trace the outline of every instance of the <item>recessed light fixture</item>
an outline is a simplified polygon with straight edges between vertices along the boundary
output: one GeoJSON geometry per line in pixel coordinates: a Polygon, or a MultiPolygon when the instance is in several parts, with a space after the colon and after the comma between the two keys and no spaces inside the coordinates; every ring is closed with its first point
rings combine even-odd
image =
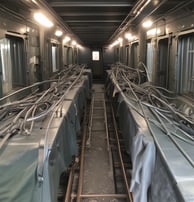
{"type": "Polygon", "coordinates": [[[131,41],[135,39],[136,37],[131,34],[132,33],[127,32],[126,34],[125,32],[125,38],[129,41],[131,41]]]}
{"type": "Polygon", "coordinates": [[[49,28],[53,26],[53,24],[46,16],[41,13],[35,13],[34,15],[34,19],[40,24],[44,26],[49,28]]]}
{"type": "Polygon", "coordinates": [[[153,25],[153,21],[152,20],[148,20],[144,22],[143,22],[142,26],[145,28],[149,28],[153,25]]]}
{"type": "Polygon", "coordinates": [[[70,41],[72,39],[68,36],[67,36],[63,39],[63,43],[66,43],[70,41]]]}
{"type": "Polygon", "coordinates": [[[62,36],[63,32],[60,30],[56,30],[55,35],[59,37],[62,36]]]}
{"type": "Polygon", "coordinates": [[[78,44],[77,43],[74,39],[72,42],[73,47],[74,46],[78,44]]]}
{"type": "Polygon", "coordinates": [[[159,29],[153,28],[155,29],[148,30],[147,33],[148,36],[152,36],[157,35],[161,33],[161,30],[159,29]]]}
{"type": "Polygon", "coordinates": [[[123,41],[123,38],[119,37],[118,40],[120,43],[123,41]]]}

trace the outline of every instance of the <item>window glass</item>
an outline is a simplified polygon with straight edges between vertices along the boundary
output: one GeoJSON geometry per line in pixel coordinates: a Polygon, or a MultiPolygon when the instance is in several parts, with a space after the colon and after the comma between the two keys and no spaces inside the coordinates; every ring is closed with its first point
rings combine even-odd
{"type": "Polygon", "coordinates": [[[55,72],[59,70],[59,48],[57,44],[52,44],[52,71],[55,72]]]}
{"type": "Polygon", "coordinates": [[[0,49],[1,65],[2,79],[2,83],[3,95],[5,95],[9,93],[13,88],[17,88],[23,86],[25,86],[26,82],[26,72],[25,63],[24,44],[24,40],[21,38],[13,36],[7,35],[6,38],[0,40],[0,49]]]}
{"type": "Polygon", "coordinates": [[[95,61],[99,61],[100,57],[99,59],[99,51],[93,51],[92,54],[92,60],[95,61]]]}
{"type": "Polygon", "coordinates": [[[168,69],[169,53],[169,48],[170,48],[168,43],[168,39],[161,39],[159,42],[158,46],[159,50],[158,60],[157,73],[157,85],[162,86],[160,87],[168,88],[168,74],[169,70],[168,69]]]}
{"type": "Polygon", "coordinates": [[[10,44],[8,40],[7,39],[3,39],[1,40],[0,41],[0,50],[1,56],[0,54],[1,58],[2,68],[1,72],[2,70],[2,75],[3,81],[6,81],[6,78],[9,78],[6,76],[8,76],[6,71],[6,67],[11,66],[10,48],[10,44]]]}
{"type": "Polygon", "coordinates": [[[22,38],[15,37],[11,37],[9,38],[10,42],[11,60],[12,66],[12,83],[13,87],[24,86],[26,82],[26,78],[25,61],[24,46],[24,42],[22,38]]]}
{"type": "Polygon", "coordinates": [[[178,48],[177,67],[178,65],[177,72],[177,80],[178,78],[177,87],[178,93],[182,94],[186,94],[192,97],[194,97],[194,34],[189,34],[191,35],[186,35],[179,38],[178,43],[178,48]]]}
{"type": "Polygon", "coordinates": [[[146,57],[147,64],[146,65],[148,70],[149,78],[152,82],[152,76],[153,62],[153,50],[154,52],[153,47],[150,41],[149,43],[148,41],[147,46],[147,59],[146,57]]]}
{"type": "Polygon", "coordinates": [[[56,60],[57,56],[57,47],[56,46],[52,46],[52,68],[53,72],[56,72],[57,70],[57,58],[56,60]]]}
{"type": "Polygon", "coordinates": [[[131,56],[130,60],[131,58],[130,65],[132,68],[137,68],[138,66],[138,62],[139,58],[138,60],[139,56],[139,43],[135,42],[137,43],[133,43],[131,46],[131,56]]]}
{"type": "Polygon", "coordinates": [[[128,44],[125,48],[125,64],[128,65],[129,65],[129,48],[128,44]]]}
{"type": "Polygon", "coordinates": [[[68,47],[68,64],[73,64],[73,48],[72,47],[68,47]]]}
{"type": "Polygon", "coordinates": [[[65,66],[66,65],[68,64],[68,56],[67,58],[68,51],[68,47],[64,46],[64,51],[63,49],[64,57],[63,58],[64,62],[63,60],[65,66]]]}

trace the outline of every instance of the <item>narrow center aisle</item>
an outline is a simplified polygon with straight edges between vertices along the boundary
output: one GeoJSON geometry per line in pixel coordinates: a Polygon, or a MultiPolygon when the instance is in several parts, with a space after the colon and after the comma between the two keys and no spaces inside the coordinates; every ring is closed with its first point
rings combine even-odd
{"type": "MultiPolygon", "coordinates": [[[[104,103],[105,99],[104,94],[104,85],[98,84],[93,84],[93,115],[91,119],[91,131],[89,139],[87,141],[87,145],[85,151],[84,162],[83,195],[92,194],[99,195],[110,194],[115,193],[113,172],[112,169],[112,165],[109,157],[110,157],[107,144],[107,137],[105,121],[106,120],[104,112],[104,103]]],[[[88,199],[83,199],[84,202],[102,202],[100,201],[106,202],[115,201],[115,199],[107,197],[103,197],[99,198],[100,197],[96,197],[88,199]]]]}

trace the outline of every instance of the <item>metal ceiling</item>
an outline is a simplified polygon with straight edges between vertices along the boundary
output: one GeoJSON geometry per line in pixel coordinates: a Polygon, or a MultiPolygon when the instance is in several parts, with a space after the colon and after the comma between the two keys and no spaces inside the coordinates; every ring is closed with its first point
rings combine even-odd
{"type": "Polygon", "coordinates": [[[99,0],[101,1],[93,0],[84,0],[86,1],[78,0],[47,0],[48,3],[55,11],[81,40],[85,44],[91,47],[100,47],[104,45],[129,13],[133,7],[137,0],[99,0]]]}
{"type": "Polygon", "coordinates": [[[107,43],[110,39],[115,37],[120,31],[125,30],[127,26],[131,24],[138,23],[145,17],[151,15],[155,15],[158,17],[163,16],[170,11],[178,8],[185,5],[189,5],[194,0],[128,0],[76,0],[45,0],[48,4],[62,19],[81,40],[84,44],[93,47],[101,47],[107,43]]]}
{"type": "Polygon", "coordinates": [[[101,47],[107,44],[112,39],[122,32],[129,28],[129,27],[137,24],[142,21],[145,17],[150,16],[157,18],[161,17],[165,17],[167,13],[175,11],[181,8],[187,8],[187,11],[193,12],[193,4],[194,0],[125,0],[83,0],[29,0],[0,0],[0,9],[8,8],[11,12],[11,10],[23,16],[29,16],[26,18],[30,19],[30,11],[40,8],[46,9],[50,13],[55,14],[63,27],[72,34],[72,33],[80,39],[85,46],[94,47],[101,47]]]}

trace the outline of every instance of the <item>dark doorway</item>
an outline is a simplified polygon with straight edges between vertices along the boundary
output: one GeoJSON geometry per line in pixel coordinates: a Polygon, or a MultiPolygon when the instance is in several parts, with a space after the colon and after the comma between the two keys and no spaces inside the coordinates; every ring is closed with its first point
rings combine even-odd
{"type": "Polygon", "coordinates": [[[92,53],[92,67],[91,65],[93,75],[94,81],[97,80],[103,80],[103,76],[104,78],[103,73],[104,73],[103,70],[103,65],[102,50],[100,49],[95,49],[97,50],[93,50],[92,53]]]}
{"type": "Polygon", "coordinates": [[[131,45],[130,56],[129,66],[133,68],[137,68],[138,66],[139,56],[138,52],[139,54],[139,44],[140,43],[136,42],[131,45]]]}
{"type": "Polygon", "coordinates": [[[157,76],[157,85],[162,86],[160,87],[168,88],[168,63],[169,51],[169,47],[168,38],[164,39],[162,39],[160,40],[158,45],[159,51],[158,59],[157,76]]]}

